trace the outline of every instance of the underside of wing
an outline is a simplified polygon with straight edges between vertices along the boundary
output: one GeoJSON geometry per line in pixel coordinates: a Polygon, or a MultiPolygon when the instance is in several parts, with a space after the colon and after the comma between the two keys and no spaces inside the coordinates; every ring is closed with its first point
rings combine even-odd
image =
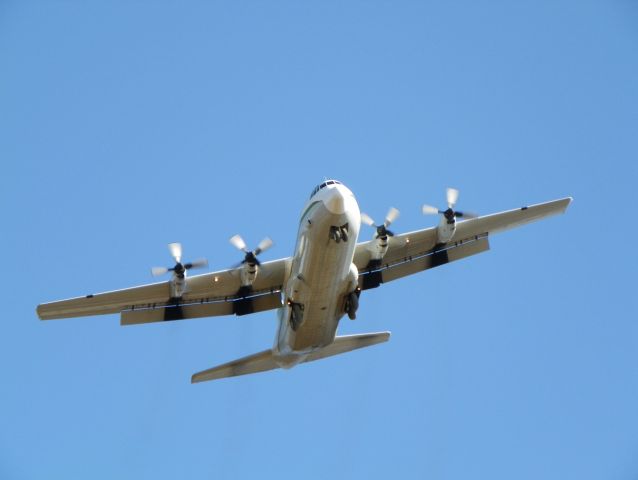
{"type": "Polygon", "coordinates": [[[504,231],[551,216],[564,213],[572,201],[571,197],[561,199],[552,201],[493,214],[470,219],[458,223],[455,234],[452,240],[456,241],[476,235],[498,233],[504,231]]]}
{"type": "Polygon", "coordinates": [[[380,263],[377,267],[372,266],[360,273],[359,280],[359,287],[363,290],[375,288],[384,283],[433,268],[476,254],[489,250],[489,245],[487,235],[463,241],[445,244],[431,249],[423,254],[399,259],[389,263],[380,263]]]}
{"type": "Polygon", "coordinates": [[[178,298],[171,297],[171,287],[168,281],[58,301],[42,304],[37,307],[37,314],[43,320],[55,319],[117,313],[122,312],[122,325],[235,314],[240,315],[276,308],[281,305],[279,292],[281,291],[285,274],[286,259],[262,263],[258,276],[250,287],[242,286],[238,269],[227,270],[199,275],[187,278],[185,294],[178,298]]]}
{"type": "Polygon", "coordinates": [[[379,259],[374,256],[375,240],[358,244],[355,253],[354,261],[360,273],[359,285],[362,289],[373,288],[390,281],[482,252],[489,249],[488,236],[515,227],[564,212],[569,205],[572,199],[566,198],[457,222],[455,232],[450,241],[443,243],[438,242],[437,226],[395,236],[390,239],[387,251],[383,257],[379,259]]]}
{"type": "Polygon", "coordinates": [[[170,289],[168,281],[141,286],[97,294],[91,294],[81,297],[41,304],[37,308],[37,313],[41,320],[57,319],[116,313],[128,308],[144,305],[164,305],[170,300],[170,289]]]}
{"type": "Polygon", "coordinates": [[[132,309],[121,311],[121,325],[128,325],[189,319],[217,316],[232,315],[244,315],[278,308],[282,306],[280,289],[267,293],[262,293],[244,297],[235,297],[217,301],[190,303],[179,303],[157,307],[132,309]]]}

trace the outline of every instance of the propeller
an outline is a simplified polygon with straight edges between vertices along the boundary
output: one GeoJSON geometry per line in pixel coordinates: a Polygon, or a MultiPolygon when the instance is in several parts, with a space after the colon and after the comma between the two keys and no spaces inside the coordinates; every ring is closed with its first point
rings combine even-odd
{"type": "Polygon", "coordinates": [[[454,211],[454,207],[458,200],[459,194],[459,190],[452,188],[447,188],[446,193],[446,197],[448,208],[445,210],[440,210],[433,206],[427,204],[422,206],[422,212],[424,215],[441,214],[445,217],[448,223],[453,223],[456,218],[474,218],[479,215],[469,212],[454,211]]]}
{"type": "Polygon", "coordinates": [[[361,213],[361,221],[366,224],[370,226],[375,227],[377,232],[376,237],[394,236],[393,232],[387,229],[399,216],[400,213],[398,209],[391,207],[386,215],[384,223],[379,225],[375,225],[375,221],[368,215],[364,213],[361,213]]]}
{"type": "Polygon", "coordinates": [[[190,269],[206,267],[209,262],[205,259],[199,259],[192,262],[184,263],[181,262],[182,256],[182,245],[177,242],[168,244],[168,248],[171,255],[175,261],[175,266],[171,267],[153,267],[151,270],[153,276],[159,276],[169,272],[174,272],[179,277],[183,277],[185,272],[190,269]]]}
{"type": "Polygon", "coordinates": [[[248,250],[246,243],[240,235],[236,235],[230,238],[230,243],[234,246],[239,250],[245,252],[245,257],[243,261],[238,264],[238,266],[245,263],[249,263],[253,264],[260,265],[260,262],[257,258],[257,256],[268,249],[273,245],[273,241],[268,237],[264,238],[258,245],[256,249],[252,251],[248,250]]]}

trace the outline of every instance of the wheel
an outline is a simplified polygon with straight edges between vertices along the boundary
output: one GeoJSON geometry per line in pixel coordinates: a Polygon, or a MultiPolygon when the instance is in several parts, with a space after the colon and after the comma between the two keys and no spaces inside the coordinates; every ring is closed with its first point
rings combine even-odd
{"type": "Polygon", "coordinates": [[[356,292],[353,292],[349,294],[346,308],[346,312],[350,320],[356,320],[356,313],[358,309],[359,305],[359,300],[358,296],[356,292]]]}
{"type": "Polygon", "coordinates": [[[340,242],[342,239],[342,235],[341,230],[335,227],[333,231],[334,233],[334,238],[336,243],[340,243],[340,242]]]}

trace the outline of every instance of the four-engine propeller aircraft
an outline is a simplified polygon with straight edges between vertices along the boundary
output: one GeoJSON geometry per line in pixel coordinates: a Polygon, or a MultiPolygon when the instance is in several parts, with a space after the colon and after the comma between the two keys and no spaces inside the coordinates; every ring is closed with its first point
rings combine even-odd
{"type": "Polygon", "coordinates": [[[154,276],[172,272],[172,278],[168,281],[38,305],[37,312],[42,320],[116,313],[121,313],[121,325],[127,325],[225,315],[242,315],[273,309],[277,310],[279,321],[273,348],[192,375],[192,383],[293,366],[384,342],[389,339],[389,331],[336,337],[339,320],[345,315],[355,319],[361,292],[400,278],[489,250],[488,235],[565,211],[572,199],[566,198],[480,217],[455,210],[459,191],[447,189],[447,209],[443,210],[424,204],[423,214],[442,214],[438,226],[396,235],[387,228],[398,217],[399,211],[391,208],[383,224],[377,225],[367,214],[361,214],[353,193],[338,181],[328,180],[315,187],[301,215],[295,250],[292,257],[262,263],[256,257],[272,245],[271,239],[265,238],[254,251],[249,250],[241,237],[237,235],[231,238],[231,243],[245,254],[244,260],[234,268],[187,277],[187,270],[207,265],[205,259],[183,264],[181,244],[175,243],[168,246],[176,264],[170,268],[153,268],[154,276]],[[375,227],[374,239],[357,244],[361,222],[375,227]]]}

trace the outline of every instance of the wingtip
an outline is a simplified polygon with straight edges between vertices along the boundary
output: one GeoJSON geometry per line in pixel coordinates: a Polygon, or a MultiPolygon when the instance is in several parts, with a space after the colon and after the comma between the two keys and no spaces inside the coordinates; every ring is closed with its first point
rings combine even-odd
{"type": "Polygon", "coordinates": [[[205,376],[206,371],[202,372],[199,372],[192,375],[191,378],[190,383],[192,384],[201,383],[206,381],[216,379],[213,377],[214,378],[209,378],[205,376]]]}
{"type": "Polygon", "coordinates": [[[569,196],[564,199],[566,203],[565,202],[565,207],[563,211],[563,212],[570,206],[573,201],[573,197],[571,196],[569,196]]]}

